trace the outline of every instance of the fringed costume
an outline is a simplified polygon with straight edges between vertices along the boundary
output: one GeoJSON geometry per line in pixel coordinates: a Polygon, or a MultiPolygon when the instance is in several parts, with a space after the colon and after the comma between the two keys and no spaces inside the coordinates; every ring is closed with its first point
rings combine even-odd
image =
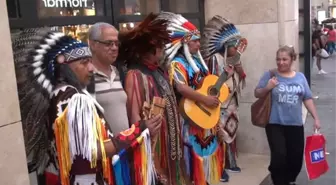
{"type": "Polygon", "coordinates": [[[201,40],[201,54],[208,62],[210,73],[219,75],[224,72],[226,72],[228,68],[233,69],[234,73],[229,74],[225,83],[229,86],[230,90],[229,98],[221,105],[221,123],[225,125],[223,126],[225,135],[224,140],[227,144],[226,151],[226,168],[235,172],[240,172],[240,168],[236,164],[237,151],[235,138],[238,127],[239,121],[238,117],[239,97],[241,89],[245,86],[245,81],[246,75],[243,69],[240,58],[241,55],[247,47],[247,40],[243,38],[235,26],[227,20],[217,15],[212,18],[207,24],[204,29],[204,34],[201,40]]]}
{"type": "Polygon", "coordinates": [[[91,52],[87,46],[62,33],[52,32],[47,28],[38,29],[25,29],[13,42],[13,47],[22,120],[27,156],[29,160],[29,171],[36,171],[40,174],[44,174],[46,181],[42,184],[51,185],[109,185],[132,184],[148,185],[154,183],[155,173],[151,156],[151,148],[149,134],[144,122],[140,121],[132,125],[130,129],[113,136],[103,116],[104,110],[86,90],[84,85],[77,78],[78,74],[68,66],[76,61],[79,66],[91,65],[91,52]],[[105,149],[106,144],[114,145],[114,151],[108,155],[105,149]]]}
{"type": "Polygon", "coordinates": [[[182,157],[182,149],[180,130],[180,120],[177,108],[177,104],[173,89],[168,80],[168,76],[164,69],[160,68],[158,63],[151,61],[146,56],[151,55],[159,55],[158,50],[162,51],[164,44],[169,42],[169,36],[166,30],[166,21],[162,20],[156,20],[158,15],[150,14],[141,24],[132,31],[120,34],[120,39],[121,43],[120,49],[119,60],[126,61],[128,72],[125,79],[125,87],[128,98],[128,113],[130,121],[136,121],[140,119],[147,119],[151,116],[148,112],[151,107],[161,107],[163,110],[163,122],[160,131],[157,136],[152,138],[153,154],[158,183],[156,184],[173,185],[182,185],[186,184],[185,180],[185,176],[183,172],[182,157]],[[165,102],[162,104],[157,102],[165,102]]]}
{"type": "MultiPolygon", "coordinates": [[[[186,85],[195,89],[200,84],[202,79],[209,74],[208,68],[199,51],[192,55],[189,50],[188,43],[193,40],[200,40],[200,33],[193,24],[180,15],[168,12],[164,12],[160,14],[159,19],[170,21],[167,30],[170,32],[171,42],[166,44],[165,53],[165,58],[170,70],[169,74],[171,84],[176,87],[176,84],[181,84],[186,85]]],[[[182,135],[184,143],[184,159],[186,164],[187,172],[195,185],[215,184],[219,182],[223,167],[223,159],[224,147],[218,140],[216,127],[208,130],[202,129],[196,126],[188,120],[183,117],[182,130],[182,135]]],[[[177,92],[177,96],[179,100],[183,96],[177,92]]]]}

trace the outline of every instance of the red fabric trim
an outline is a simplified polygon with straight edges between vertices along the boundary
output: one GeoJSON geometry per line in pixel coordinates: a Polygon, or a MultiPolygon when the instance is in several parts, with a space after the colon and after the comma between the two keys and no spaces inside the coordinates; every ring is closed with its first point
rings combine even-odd
{"type": "Polygon", "coordinates": [[[154,70],[158,69],[159,65],[156,63],[154,64],[147,61],[144,61],[144,65],[146,65],[149,69],[153,71],[154,70]]]}
{"type": "Polygon", "coordinates": [[[59,179],[57,175],[47,172],[45,172],[46,185],[57,185],[61,184],[59,183],[59,179]]]}

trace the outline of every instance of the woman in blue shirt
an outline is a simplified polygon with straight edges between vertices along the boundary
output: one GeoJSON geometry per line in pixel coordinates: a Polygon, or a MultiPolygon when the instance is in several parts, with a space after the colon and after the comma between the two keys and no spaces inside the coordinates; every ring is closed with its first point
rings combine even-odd
{"type": "Polygon", "coordinates": [[[255,90],[255,97],[258,98],[264,97],[270,90],[272,93],[272,102],[270,119],[269,124],[265,127],[271,153],[271,160],[269,168],[274,185],[295,185],[296,179],[302,168],[304,147],[304,132],[302,116],[302,103],[304,104],[315,120],[314,125],[314,129],[320,129],[320,122],[312,98],[312,93],[305,77],[301,72],[297,72],[291,69],[292,64],[296,59],[296,54],[293,47],[283,46],[277,52],[276,62],[277,64],[277,68],[274,72],[274,77],[271,78],[271,72],[269,71],[264,73],[259,82],[255,90]]]}

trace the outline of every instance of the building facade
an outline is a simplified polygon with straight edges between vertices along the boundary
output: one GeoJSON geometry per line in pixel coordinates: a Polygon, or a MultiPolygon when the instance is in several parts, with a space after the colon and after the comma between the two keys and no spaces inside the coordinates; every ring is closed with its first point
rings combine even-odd
{"type": "Polygon", "coordinates": [[[180,13],[194,24],[201,29],[204,25],[204,0],[7,0],[7,3],[10,27],[13,35],[21,29],[24,28],[31,28],[45,26],[49,26],[53,27],[55,31],[61,31],[83,41],[86,41],[86,34],[90,26],[91,25],[97,22],[109,22],[121,31],[125,31],[133,28],[150,12],[158,13],[161,11],[170,11],[180,13]]]}
{"type": "MultiPolygon", "coordinates": [[[[12,55],[11,40],[21,28],[31,28],[45,26],[52,26],[56,30],[64,32],[84,41],[86,40],[86,33],[90,25],[100,21],[112,23],[121,31],[131,29],[138,23],[150,12],[170,11],[180,13],[187,18],[202,30],[207,20],[217,14],[229,19],[234,23],[248,40],[248,47],[243,56],[242,61],[247,74],[247,85],[242,94],[240,109],[240,117],[241,121],[238,136],[238,148],[240,152],[269,155],[268,146],[264,130],[253,126],[250,121],[250,106],[255,100],[253,94],[254,88],[263,72],[276,66],[275,55],[278,48],[283,45],[292,45],[304,56],[304,50],[299,47],[299,28],[301,24],[299,20],[299,0],[176,0],[7,0],[7,5],[4,1],[0,1],[0,33],[3,39],[0,48],[0,53],[3,59],[0,65],[0,75],[1,83],[0,94],[2,98],[0,131],[2,136],[0,158],[1,184],[12,185],[29,185],[29,180],[27,172],[18,100],[16,89],[15,74],[12,55]]],[[[304,58],[294,64],[294,68],[302,71],[306,62],[304,58]]]]}

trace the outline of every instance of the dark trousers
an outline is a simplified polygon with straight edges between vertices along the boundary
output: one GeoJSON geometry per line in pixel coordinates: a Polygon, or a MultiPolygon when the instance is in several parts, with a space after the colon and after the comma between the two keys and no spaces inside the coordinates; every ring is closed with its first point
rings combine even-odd
{"type": "Polygon", "coordinates": [[[266,132],[269,145],[271,153],[271,160],[269,168],[271,175],[272,180],[274,185],[287,185],[291,182],[295,182],[297,177],[301,170],[303,161],[304,143],[304,130],[303,126],[286,126],[275,124],[268,124],[266,127],[266,132]]]}

